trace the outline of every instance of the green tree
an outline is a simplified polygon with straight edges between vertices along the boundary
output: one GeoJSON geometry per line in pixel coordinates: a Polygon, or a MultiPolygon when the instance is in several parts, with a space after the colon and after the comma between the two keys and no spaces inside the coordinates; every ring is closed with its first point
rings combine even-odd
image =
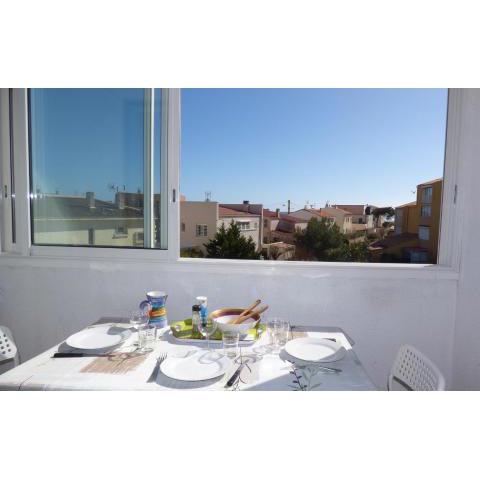
{"type": "Polygon", "coordinates": [[[311,257],[317,260],[330,260],[331,250],[340,248],[346,241],[345,237],[340,231],[337,225],[325,218],[318,219],[313,218],[308,221],[307,227],[303,230],[297,230],[295,234],[295,240],[297,247],[306,252],[311,257]]]}
{"type": "Polygon", "coordinates": [[[360,262],[366,262],[370,261],[370,253],[368,249],[369,245],[367,241],[349,243],[351,242],[346,241],[338,248],[329,251],[329,260],[332,261],[360,262]]]}
{"type": "Polygon", "coordinates": [[[259,259],[260,255],[256,250],[255,242],[250,238],[245,238],[241,233],[239,226],[232,220],[228,228],[225,228],[224,223],[216,233],[214,238],[204,245],[207,252],[207,258],[240,259],[259,259]]]}

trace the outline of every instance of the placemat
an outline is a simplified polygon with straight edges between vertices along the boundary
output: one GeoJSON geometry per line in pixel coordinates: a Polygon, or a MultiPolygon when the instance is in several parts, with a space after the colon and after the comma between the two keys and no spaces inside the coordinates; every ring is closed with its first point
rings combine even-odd
{"type": "Polygon", "coordinates": [[[117,374],[124,374],[136,369],[149,355],[145,354],[120,353],[104,357],[100,357],[96,358],[79,371],[82,373],[94,373],[117,374]]]}
{"type": "Polygon", "coordinates": [[[301,338],[308,337],[308,336],[307,332],[299,331],[292,330],[290,334],[291,335],[291,339],[301,338]]]}

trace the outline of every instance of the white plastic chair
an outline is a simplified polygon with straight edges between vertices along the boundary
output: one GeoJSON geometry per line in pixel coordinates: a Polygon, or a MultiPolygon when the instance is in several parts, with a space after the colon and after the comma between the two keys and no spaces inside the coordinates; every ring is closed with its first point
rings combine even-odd
{"type": "Polygon", "coordinates": [[[408,390],[420,391],[445,390],[445,378],[435,364],[419,351],[415,348],[409,345],[403,345],[400,349],[398,353],[388,379],[388,390],[394,390],[396,386],[401,386],[408,390]]]}
{"type": "Polygon", "coordinates": [[[19,365],[20,361],[18,350],[16,345],[13,339],[12,333],[8,327],[0,325],[0,364],[8,360],[13,360],[15,366],[19,365]]]}

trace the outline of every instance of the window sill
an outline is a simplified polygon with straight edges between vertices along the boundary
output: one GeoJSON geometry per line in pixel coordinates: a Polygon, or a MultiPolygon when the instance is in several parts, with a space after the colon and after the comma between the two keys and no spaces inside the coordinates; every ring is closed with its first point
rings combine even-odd
{"type": "Polygon", "coordinates": [[[458,280],[459,272],[449,266],[425,264],[350,263],[344,262],[316,262],[257,260],[238,260],[195,258],[168,258],[164,256],[160,259],[157,250],[138,250],[134,253],[141,255],[129,255],[129,251],[125,251],[122,256],[115,258],[100,255],[100,251],[96,256],[50,255],[35,255],[27,256],[19,254],[4,253],[0,254],[0,266],[25,267],[35,267],[82,268],[98,270],[158,270],[159,267],[169,271],[199,271],[238,274],[258,274],[271,276],[282,275],[298,275],[307,276],[313,279],[331,277],[385,279],[395,280],[410,279],[441,280],[458,280]]]}

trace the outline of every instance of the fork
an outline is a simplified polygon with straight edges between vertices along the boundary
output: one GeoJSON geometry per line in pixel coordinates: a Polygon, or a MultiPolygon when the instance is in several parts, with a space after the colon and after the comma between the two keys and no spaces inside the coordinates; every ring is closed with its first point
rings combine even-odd
{"type": "Polygon", "coordinates": [[[163,354],[162,354],[157,358],[155,366],[152,372],[152,373],[147,381],[147,383],[149,383],[153,382],[156,378],[158,374],[159,369],[162,362],[167,358],[167,354],[165,353],[163,354]]]}

